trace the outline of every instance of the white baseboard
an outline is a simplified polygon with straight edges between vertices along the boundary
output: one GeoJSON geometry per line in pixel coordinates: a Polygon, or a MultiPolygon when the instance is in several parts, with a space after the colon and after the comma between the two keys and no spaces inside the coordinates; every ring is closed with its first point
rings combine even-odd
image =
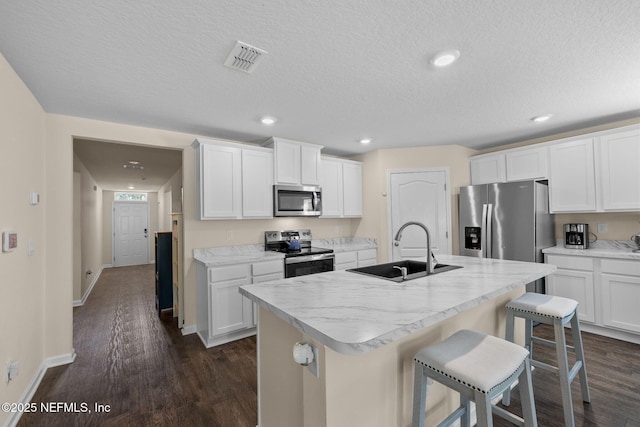
{"type": "Polygon", "coordinates": [[[102,272],[105,268],[108,268],[112,266],[109,264],[105,264],[101,266],[91,282],[89,286],[83,295],[81,300],[74,300],[73,303],[73,307],[76,307],[84,305],[93,288],[94,287],[102,272]]]}
{"type": "Polygon", "coordinates": [[[197,325],[191,325],[187,326],[183,326],[182,331],[182,335],[184,336],[196,333],[197,331],[197,325]]]}
{"type": "MultiPolygon", "coordinates": [[[[75,349],[71,353],[50,357],[44,360],[40,365],[38,370],[22,395],[18,404],[26,404],[30,402],[41,382],[48,368],[59,366],[72,363],[76,357],[75,349]]],[[[16,427],[23,412],[13,412],[9,417],[3,426],[4,427],[16,427]]]]}

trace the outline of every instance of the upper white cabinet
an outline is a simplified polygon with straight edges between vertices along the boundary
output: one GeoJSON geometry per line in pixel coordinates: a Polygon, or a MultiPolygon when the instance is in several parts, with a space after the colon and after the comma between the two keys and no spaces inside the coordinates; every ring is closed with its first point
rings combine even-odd
{"type": "Polygon", "coordinates": [[[550,211],[555,212],[587,212],[596,210],[595,177],[595,172],[593,150],[593,138],[587,138],[553,145],[549,147],[550,167],[549,187],[550,199],[550,211]]]}
{"type": "Polygon", "coordinates": [[[323,217],[362,217],[362,164],[359,162],[326,157],[323,156],[321,166],[321,178],[320,183],[322,190],[323,217]]]}
{"type": "Polygon", "coordinates": [[[273,198],[272,194],[273,176],[273,154],[271,150],[265,149],[260,150],[248,149],[242,149],[242,216],[246,218],[268,218],[273,216],[273,198]]]}
{"type": "Polygon", "coordinates": [[[509,151],[505,153],[506,173],[506,181],[515,181],[537,179],[543,179],[547,178],[548,152],[548,148],[545,146],[509,151]]]}
{"type": "Polygon", "coordinates": [[[267,218],[272,216],[273,155],[271,150],[264,148],[213,140],[196,139],[192,145],[196,150],[196,195],[199,217],[203,219],[267,218]]]}
{"type": "Polygon", "coordinates": [[[599,182],[597,189],[601,195],[601,208],[606,211],[611,210],[640,210],[640,129],[636,128],[628,130],[601,136],[596,144],[596,151],[598,160],[597,167],[599,182]]]}
{"type": "Polygon", "coordinates": [[[320,165],[321,159],[320,155],[322,146],[295,141],[279,138],[272,137],[264,145],[274,148],[274,160],[275,184],[296,185],[319,185],[320,181],[320,165]]]}
{"type": "Polygon", "coordinates": [[[504,153],[491,153],[489,154],[481,155],[470,158],[471,185],[473,185],[500,182],[506,182],[506,176],[505,157],[504,153]]]}
{"type": "Polygon", "coordinates": [[[242,153],[240,149],[232,145],[221,143],[212,143],[196,140],[193,147],[197,150],[196,159],[196,179],[198,210],[201,219],[223,219],[240,218],[242,213],[242,204],[241,200],[242,194],[241,179],[242,181],[241,160],[242,153]]]}

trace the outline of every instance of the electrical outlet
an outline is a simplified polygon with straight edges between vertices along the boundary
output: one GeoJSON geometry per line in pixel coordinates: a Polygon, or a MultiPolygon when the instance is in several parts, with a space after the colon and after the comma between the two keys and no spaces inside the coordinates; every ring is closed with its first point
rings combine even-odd
{"type": "Polygon", "coordinates": [[[597,224],[597,229],[598,233],[606,233],[607,231],[607,224],[605,223],[601,223],[597,224]]]}
{"type": "Polygon", "coordinates": [[[7,382],[9,382],[13,380],[18,376],[19,372],[19,362],[15,361],[11,361],[7,363],[7,382]]]}

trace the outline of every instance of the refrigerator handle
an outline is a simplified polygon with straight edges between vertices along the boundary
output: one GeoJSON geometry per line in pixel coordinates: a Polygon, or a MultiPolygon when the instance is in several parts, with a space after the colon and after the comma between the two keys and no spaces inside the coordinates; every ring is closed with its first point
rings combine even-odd
{"type": "Polygon", "coordinates": [[[487,258],[492,258],[492,243],[493,245],[492,239],[493,235],[492,230],[492,225],[493,205],[488,203],[487,208],[487,213],[485,226],[487,231],[486,232],[486,250],[487,258]]]}
{"type": "Polygon", "coordinates": [[[483,203],[482,208],[481,234],[481,257],[485,258],[488,257],[487,248],[487,211],[488,205],[483,203]]]}

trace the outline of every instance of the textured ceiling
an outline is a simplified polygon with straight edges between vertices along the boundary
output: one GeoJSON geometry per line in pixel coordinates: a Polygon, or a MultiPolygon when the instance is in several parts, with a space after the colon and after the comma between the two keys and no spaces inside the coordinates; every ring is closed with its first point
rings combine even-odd
{"type": "Polygon", "coordinates": [[[330,153],[348,155],[381,148],[452,144],[483,148],[627,118],[640,116],[640,0],[511,0],[497,1],[413,0],[401,1],[375,0],[275,1],[155,0],[62,0],[0,1],[0,50],[47,112],[254,142],[272,135],[324,145],[330,153]],[[222,66],[237,39],[269,52],[251,75],[222,66]],[[459,61],[447,69],[433,69],[427,60],[435,52],[452,47],[462,52],[459,61]],[[546,124],[534,124],[528,119],[548,112],[555,116],[546,124]],[[280,120],[270,128],[259,123],[259,118],[267,113],[280,120]],[[368,147],[356,142],[365,135],[374,139],[368,147]]]}

